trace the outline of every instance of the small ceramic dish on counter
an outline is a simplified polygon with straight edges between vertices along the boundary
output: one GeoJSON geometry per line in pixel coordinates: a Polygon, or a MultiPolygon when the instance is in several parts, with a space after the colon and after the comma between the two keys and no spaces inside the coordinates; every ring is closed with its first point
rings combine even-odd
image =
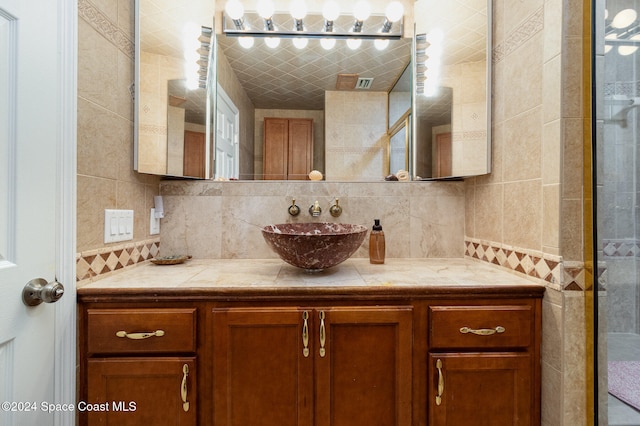
{"type": "Polygon", "coordinates": [[[172,265],[184,263],[187,260],[191,259],[193,257],[190,255],[175,255],[171,256],[158,257],[151,259],[151,262],[158,265],[172,265]]]}

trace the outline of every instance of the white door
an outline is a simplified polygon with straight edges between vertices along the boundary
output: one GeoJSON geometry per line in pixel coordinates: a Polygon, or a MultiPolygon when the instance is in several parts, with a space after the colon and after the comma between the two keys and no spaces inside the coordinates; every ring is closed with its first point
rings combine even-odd
{"type": "Polygon", "coordinates": [[[73,424],[75,413],[69,411],[75,402],[74,389],[75,377],[74,270],[75,232],[75,78],[75,34],[77,10],[73,0],[0,0],[0,425],[40,426],[73,424]],[[63,282],[68,292],[56,304],[44,303],[29,308],[22,301],[23,287],[34,278],[63,282]]]}
{"type": "Polygon", "coordinates": [[[217,87],[216,117],[215,166],[215,177],[232,178],[239,178],[239,133],[238,129],[239,125],[239,111],[232,101],[219,85],[217,87]]]}

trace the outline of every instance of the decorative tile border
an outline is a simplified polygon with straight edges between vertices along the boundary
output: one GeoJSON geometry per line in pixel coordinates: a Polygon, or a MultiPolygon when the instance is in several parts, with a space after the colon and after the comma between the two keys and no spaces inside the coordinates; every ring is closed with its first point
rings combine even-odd
{"type": "Polygon", "coordinates": [[[83,19],[92,27],[114,45],[127,56],[133,60],[135,53],[134,43],[126,33],[121,30],[118,26],[110,21],[108,17],[101,12],[94,4],[87,0],[78,0],[78,16],[83,19]]]}
{"type": "Polygon", "coordinates": [[[160,243],[159,239],[154,239],[128,243],[123,245],[116,245],[80,253],[76,254],[76,282],[107,274],[150,259],[156,256],[159,252],[160,243]]]}
{"type": "Polygon", "coordinates": [[[492,264],[523,275],[540,280],[551,287],[560,290],[566,290],[585,291],[585,270],[583,262],[564,262],[562,257],[514,247],[466,237],[465,242],[465,256],[492,264]]]}
{"type": "Polygon", "coordinates": [[[603,254],[603,259],[640,258],[640,241],[635,239],[603,239],[603,246],[602,250],[603,254]]]}
{"type": "Polygon", "coordinates": [[[536,34],[544,29],[544,9],[540,8],[518,27],[508,35],[502,43],[495,45],[492,51],[492,62],[495,64],[501,61],[508,55],[522,45],[536,34]]]}

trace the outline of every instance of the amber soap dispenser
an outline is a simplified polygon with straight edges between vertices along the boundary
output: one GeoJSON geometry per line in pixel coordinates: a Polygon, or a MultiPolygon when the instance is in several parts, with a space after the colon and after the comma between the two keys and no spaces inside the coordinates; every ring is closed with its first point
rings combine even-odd
{"type": "Polygon", "coordinates": [[[369,248],[370,260],[370,264],[383,264],[385,259],[385,238],[383,230],[379,219],[375,219],[373,227],[370,236],[369,248]]]}

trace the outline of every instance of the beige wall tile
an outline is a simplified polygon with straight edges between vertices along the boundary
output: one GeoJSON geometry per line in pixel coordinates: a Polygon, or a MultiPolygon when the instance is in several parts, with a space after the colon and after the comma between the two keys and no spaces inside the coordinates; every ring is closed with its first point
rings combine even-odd
{"type": "Polygon", "coordinates": [[[538,10],[541,9],[544,3],[543,0],[529,0],[525,1],[517,0],[503,0],[504,8],[504,16],[503,14],[505,33],[510,33],[518,29],[519,26],[538,10]]]}
{"type": "Polygon", "coordinates": [[[531,180],[504,184],[504,199],[503,210],[505,219],[503,227],[504,229],[504,238],[502,241],[507,244],[519,247],[524,247],[535,250],[541,250],[542,246],[542,194],[541,179],[531,180]]]}
{"type": "Polygon", "coordinates": [[[543,210],[542,237],[543,251],[546,253],[560,255],[560,192],[561,188],[560,184],[554,184],[552,185],[545,185],[542,187],[543,193],[543,210]]]}
{"type": "Polygon", "coordinates": [[[543,40],[542,36],[539,32],[516,49],[505,59],[504,86],[504,95],[502,98],[505,103],[505,119],[509,119],[538,106],[542,103],[543,62],[542,53],[542,46],[543,40]]]}
{"type": "Polygon", "coordinates": [[[561,183],[562,158],[563,140],[562,124],[561,120],[556,120],[545,124],[543,129],[542,150],[542,172],[543,184],[557,184],[561,183]]]}
{"type": "Polygon", "coordinates": [[[544,0],[544,58],[545,62],[555,57],[561,53],[562,47],[563,21],[565,13],[563,9],[564,4],[563,0],[544,0]]]}
{"type": "Polygon", "coordinates": [[[476,187],[474,208],[475,210],[475,238],[484,239],[491,241],[503,241],[503,223],[504,219],[503,204],[503,193],[504,185],[479,185],[476,187]]]}
{"type": "Polygon", "coordinates": [[[544,113],[543,118],[545,124],[557,120],[561,118],[562,108],[561,104],[562,100],[562,59],[559,54],[544,63],[543,76],[543,109],[544,113]]]}
{"type": "Polygon", "coordinates": [[[104,246],[104,209],[116,208],[117,198],[117,186],[116,181],[102,178],[78,175],[77,183],[77,251],[80,252],[104,246]]]}
{"type": "Polygon", "coordinates": [[[503,169],[503,175],[505,182],[528,179],[541,179],[542,133],[541,123],[542,121],[542,107],[537,107],[510,119],[506,120],[504,127],[504,164],[509,165],[503,169]]]}

